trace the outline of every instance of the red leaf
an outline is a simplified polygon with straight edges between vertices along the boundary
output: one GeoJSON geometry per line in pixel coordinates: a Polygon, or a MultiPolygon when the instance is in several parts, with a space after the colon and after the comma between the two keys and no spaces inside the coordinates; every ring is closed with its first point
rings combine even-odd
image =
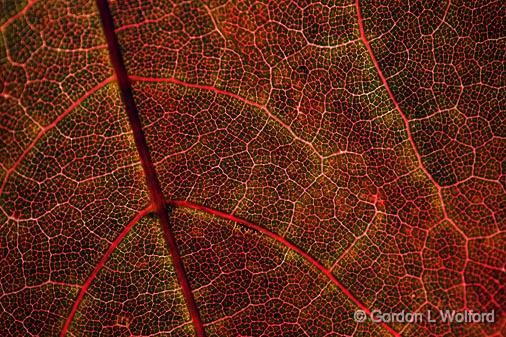
{"type": "Polygon", "coordinates": [[[504,160],[505,12],[498,2],[405,2],[211,1],[169,2],[28,0],[6,2],[2,12],[1,108],[0,187],[0,336],[500,336],[506,334],[506,220],[504,160]],[[444,321],[444,314],[457,317],[481,317],[481,322],[444,321]]]}

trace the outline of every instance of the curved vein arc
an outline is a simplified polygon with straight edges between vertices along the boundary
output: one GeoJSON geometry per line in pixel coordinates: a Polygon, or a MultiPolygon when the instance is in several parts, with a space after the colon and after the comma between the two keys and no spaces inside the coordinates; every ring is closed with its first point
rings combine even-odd
{"type": "Polygon", "coordinates": [[[36,0],[29,0],[27,4],[22,9],[7,20],[2,24],[0,29],[2,32],[6,30],[6,28],[16,20],[26,14],[26,12],[38,1],[36,0]]]}
{"type": "Polygon", "coordinates": [[[365,35],[365,31],[360,7],[359,0],[356,0],[356,7],[358,19],[358,23],[360,32],[361,39],[365,46],[377,73],[389,97],[402,119],[405,125],[405,129],[407,133],[409,143],[412,147],[420,167],[430,180],[436,188],[441,189],[440,185],[435,181],[428,171],[424,165],[420,154],[417,148],[413,138],[409,124],[409,120],[406,115],[402,110],[393,93],[385,77],[373,52],[370,44],[365,35]]]}
{"type": "Polygon", "coordinates": [[[136,214],[134,218],[132,219],[118,236],[111,244],[97,265],[88,278],[84,282],[78,295],[65,322],[62,330],[59,337],[65,337],[68,331],[79,306],[87,292],[88,289],[93,282],[97,276],[99,272],[104,266],[112,254],[130,231],[136,223],[137,223],[146,215],[154,211],[155,206],[151,204],[136,214]]]}
{"type": "Polygon", "coordinates": [[[292,130],[291,126],[287,124],[269,110],[267,106],[243,97],[237,94],[209,85],[191,83],[183,81],[174,77],[166,78],[144,77],[140,76],[130,75],[129,78],[131,81],[135,81],[157,83],[170,83],[180,85],[184,87],[209,91],[236,99],[246,104],[257,108],[265,112],[268,117],[274,121],[291,134],[294,139],[306,145],[322,160],[324,159],[323,155],[317,150],[311,142],[304,139],[299,136],[292,130]]]}
{"type": "MultiPolygon", "coordinates": [[[[232,221],[253,230],[263,234],[280,243],[289,249],[295,252],[315,267],[324,274],[344,293],[349,297],[351,301],[370,316],[372,311],[351,293],[332,273],[329,269],[326,268],[312,256],[297,246],[278,234],[272,232],[266,228],[230,214],[205,206],[197,204],[184,200],[169,200],[166,204],[176,207],[187,208],[204,212],[223,219],[232,221]]],[[[384,322],[379,322],[379,324],[395,337],[400,337],[401,335],[384,322]]]]}
{"type": "Polygon", "coordinates": [[[16,161],[6,172],[4,178],[0,187],[0,195],[2,194],[6,184],[10,177],[15,171],[19,166],[28,154],[45,134],[52,129],[69,114],[74,110],[85,100],[93,94],[99,90],[103,88],[108,84],[112,82],[115,78],[114,76],[110,76],[110,77],[104,80],[88,91],[84,95],[80,97],[75,101],[61,114],[52,122],[44,127],[40,131],[37,135],[27,147],[16,161]]]}
{"type": "Polygon", "coordinates": [[[405,126],[408,140],[417,159],[418,166],[437,190],[444,218],[444,220],[448,220],[463,237],[468,240],[465,234],[454,222],[448,215],[442,194],[442,187],[432,176],[425,166],[418,150],[409,124],[410,122],[406,115],[401,108],[392,91],[385,76],[384,75],[374,54],[371,46],[365,34],[363,19],[361,11],[360,1],[356,0],[356,6],[360,36],[361,39],[365,46],[377,73],[389,97],[399,114],[405,126]]]}

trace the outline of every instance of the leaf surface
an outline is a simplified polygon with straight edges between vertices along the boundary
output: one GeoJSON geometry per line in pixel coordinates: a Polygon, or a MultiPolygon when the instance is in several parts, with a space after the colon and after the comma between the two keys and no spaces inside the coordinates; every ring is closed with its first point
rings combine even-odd
{"type": "Polygon", "coordinates": [[[1,16],[1,115],[0,336],[498,336],[505,334],[506,272],[504,143],[505,13],[499,2],[305,1],[90,1],[7,1],[1,16]],[[403,322],[356,322],[355,312],[439,314],[439,310],[494,312],[493,323],[403,322]]]}

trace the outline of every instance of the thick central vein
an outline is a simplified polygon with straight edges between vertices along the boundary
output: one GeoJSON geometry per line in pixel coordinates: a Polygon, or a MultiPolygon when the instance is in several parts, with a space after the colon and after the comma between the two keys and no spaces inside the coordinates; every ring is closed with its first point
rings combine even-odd
{"type": "Polygon", "coordinates": [[[128,117],[130,126],[133,134],[136,147],[142,164],[151,198],[163,230],[164,236],[168,246],[179,283],[195,329],[198,337],[204,337],[205,333],[203,325],[189,284],[181,257],[177,246],[175,237],[171,227],[162,191],[152,159],[149,152],[146,139],[142,129],[139,113],[133,97],[132,89],[125,66],[116,34],[114,30],[114,24],[112,16],[107,0],[97,0],[96,2],[99,10],[102,24],[107,43],[111,61],[117,80],[122,98],[128,117]]]}

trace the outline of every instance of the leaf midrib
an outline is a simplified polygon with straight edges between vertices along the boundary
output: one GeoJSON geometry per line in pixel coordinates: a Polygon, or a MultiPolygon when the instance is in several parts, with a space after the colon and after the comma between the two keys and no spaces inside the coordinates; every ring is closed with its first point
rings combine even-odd
{"type": "Polygon", "coordinates": [[[113,69],[116,77],[131,129],[134,137],[134,141],[138,152],[145,175],[153,207],[157,215],[164,234],[164,238],[167,244],[181,289],[197,335],[199,337],[205,337],[205,331],[203,325],[186,273],[182,259],[179,252],[174,234],[172,230],[163,194],[156,170],[152,160],[145,136],[143,131],[139,113],[133,95],[132,89],[123,58],[114,26],[113,18],[107,0],[97,0],[96,3],[99,11],[103,29],[106,40],[113,69]]]}

